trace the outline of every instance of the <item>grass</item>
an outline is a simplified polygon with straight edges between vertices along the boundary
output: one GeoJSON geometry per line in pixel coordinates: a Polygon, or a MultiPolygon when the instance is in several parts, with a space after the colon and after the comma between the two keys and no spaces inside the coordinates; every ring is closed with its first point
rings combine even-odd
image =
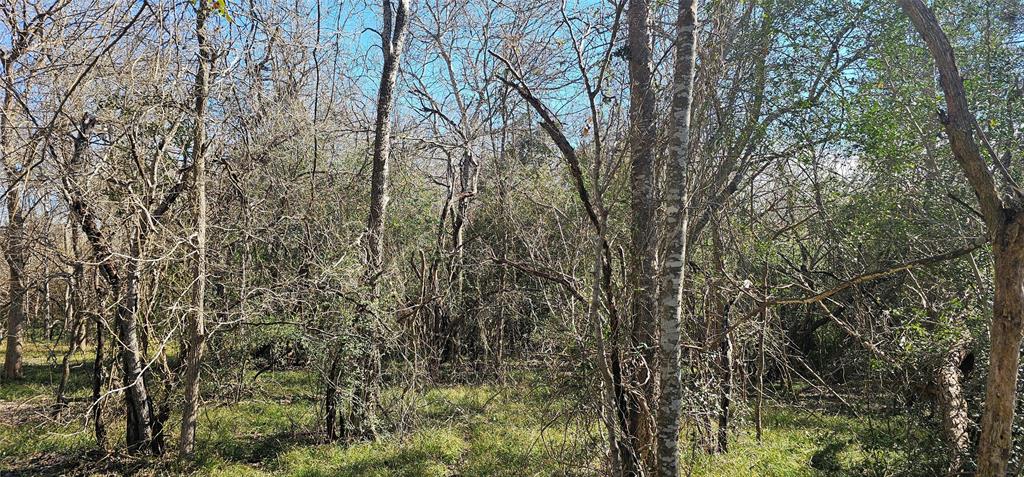
{"type": "MultiPolygon", "coordinates": [[[[53,348],[49,345],[29,342],[23,345],[24,360],[23,371],[25,379],[15,382],[3,382],[0,386],[0,401],[15,401],[42,398],[52,399],[60,379],[60,363],[66,350],[53,348]]],[[[77,351],[72,360],[72,370],[69,378],[67,394],[71,398],[85,398],[91,394],[92,348],[77,351]]]]}
{"type": "Polygon", "coordinates": [[[784,407],[766,408],[762,440],[758,443],[753,429],[745,428],[736,433],[730,443],[730,452],[726,454],[708,454],[692,451],[692,446],[683,452],[683,459],[692,469],[691,475],[711,477],[742,476],[789,476],[800,477],[823,476],[860,477],[913,476],[939,476],[945,469],[941,449],[935,447],[934,437],[903,418],[895,417],[855,417],[839,414],[828,414],[784,407]]]}
{"type": "MultiPolygon", "coordinates": [[[[408,412],[403,431],[384,434],[376,441],[346,445],[320,443],[316,433],[319,411],[316,380],[303,371],[278,371],[261,374],[239,402],[230,401],[231,392],[208,389],[199,429],[197,453],[189,462],[173,459],[139,461],[120,454],[98,453],[89,425],[80,419],[55,418],[50,411],[58,366],[47,363],[46,348],[29,345],[25,381],[0,384],[0,474],[74,474],[107,473],[147,475],[183,474],[222,476],[582,476],[601,475],[602,429],[598,424],[569,417],[581,415],[552,390],[531,386],[452,386],[415,393],[386,392],[385,398],[403,403],[408,412]]],[[[766,411],[763,441],[758,442],[747,425],[734,433],[729,454],[709,455],[696,450],[690,441],[681,443],[684,474],[698,476],[850,476],[925,475],[938,464],[930,462],[910,445],[921,437],[901,431],[909,426],[885,427],[893,422],[807,412],[778,406],[766,411]]],[[[88,397],[88,364],[73,371],[72,396],[88,397]]],[[[111,410],[108,433],[112,438],[123,434],[111,410]]],[[[170,417],[170,434],[176,435],[176,416],[170,417]]],[[[83,406],[67,414],[81,414],[83,406]]],[[[111,442],[113,449],[124,444],[111,442]]]]}

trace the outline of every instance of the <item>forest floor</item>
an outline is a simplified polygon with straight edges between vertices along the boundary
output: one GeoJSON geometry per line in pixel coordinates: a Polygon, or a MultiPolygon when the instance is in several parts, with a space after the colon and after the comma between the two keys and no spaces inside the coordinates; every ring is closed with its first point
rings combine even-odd
{"type": "MultiPolygon", "coordinates": [[[[600,475],[601,428],[594,422],[581,422],[566,401],[531,383],[445,387],[393,396],[403,413],[404,430],[389,432],[375,442],[346,445],[320,443],[316,437],[319,411],[316,379],[299,370],[283,370],[251,375],[244,391],[231,390],[228,385],[210,382],[200,423],[197,456],[184,462],[171,455],[159,460],[136,460],[121,453],[97,451],[91,425],[83,420],[90,392],[91,364],[85,353],[78,354],[70,385],[71,407],[60,416],[53,414],[54,391],[59,375],[58,360],[44,346],[28,345],[24,382],[0,384],[0,475],[76,475],[105,474],[165,475],[438,476],[600,475]]],[[[757,442],[749,419],[741,421],[726,455],[706,455],[683,443],[684,476],[736,476],[903,475],[923,471],[905,426],[892,427],[893,420],[878,421],[810,410],[803,406],[774,404],[765,412],[763,441],[757,442]]],[[[123,448],[123,428],[117,428],[119,398],[108,401],[108,448],[123,448]]],[[[169,420],[171,436],[177,434],[175,416],[169,420]]]]}

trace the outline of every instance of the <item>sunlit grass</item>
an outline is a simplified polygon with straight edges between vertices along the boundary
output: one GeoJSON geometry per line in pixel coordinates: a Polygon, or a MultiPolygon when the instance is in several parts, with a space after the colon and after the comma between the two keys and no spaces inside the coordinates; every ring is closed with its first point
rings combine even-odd
{"type": "MultiPolygon", "coordinates": [[[[131,463],[132,467],[115,467],[115,472],[161,475],[178,473],[223,476],[293,475],[298,476],[601,476],[604,448],[601,425],[574,408],[554,390],[526,384],[451,386],[420,391],[391,389],[383,398],[403,402],[410,415],[399,432],[386,432],[375,442],[325,443],[319,438],[320,412],[317,378],[302,370],[282,370],[246,375],[246,389],[237,403],[233,392],[221,392],[208,381],[198,434],[197,454],[189,460],[167,459],[131,463]]],[[[680,446],[683,474],[703,477],[750,476],[849,476],[926,475],[942,467],[933,454],[922,454],[914,440],[926,437],[895,419],[880,420],[775,407],[766,409],[763,440],[758,443],[750,426],[745,424],[731,434],[730,453],[713,456],[695,448],[686,436],[680,446]]],[[[0,384],[0,404],[6,413],[0,423],[0,473],[11,468],[32,473],[34,462],[50,458],[88,467],[88,459],[101,459],[88,422],[70,417],[59,419],[51,415],[57,365],[47,361],[47,347],[31,346],[26,360],[27,380],[0,384]]],[[[79,353],[70,388],[74,397],[88,397],[91,354],[79,353]]],[[[115,411],[121,398],[109,400],[108,433],[111,449],[123,447],[123,424],[115,411]]],[[[177,425],[176,406],[168,422],[171,448],[177,425]]]]}

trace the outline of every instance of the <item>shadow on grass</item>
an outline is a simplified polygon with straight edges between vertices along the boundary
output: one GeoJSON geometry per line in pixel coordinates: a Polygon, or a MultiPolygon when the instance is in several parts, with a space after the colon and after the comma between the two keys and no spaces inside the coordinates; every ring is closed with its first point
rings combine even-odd
{"type": "Polygon", "coordinates": [[[218,458],[227,462],[245,464],[264,464],[274,461],[284,452],[297,447],[321,444],[320,437],[311,433],[296,434],[291,432],[280,432],[264,435],[250,436],[212,442],[203,447],[203,458],[218,458]]]}
{"type": "Polygon", "coordinates": [[[121,453],[108,453],[104,451],[94,449],[85,451],[58,453],[53,452],[41,454],[23,462],[16,463],[9,469],[0,469],[0,476],[4,477],[25,476],[57,476],[80,475],[131,475],[153,466],[155,462],[150,458],[137,458],[121,453]]]}
{"type": "MultiPolygon", "coordinates": [[[[61,367],[59,363],[55,364],[24,364],[22,368],[24,375],[22,379],[0,381],[0,401],[16,401],[44,395],[54,396],[61,377],[61,367]]],[[[73,362],[69,376],[66,392],[67,396],[85,396],[91,392],[91,382],[93,370],[93,362],[73,362]]]]}

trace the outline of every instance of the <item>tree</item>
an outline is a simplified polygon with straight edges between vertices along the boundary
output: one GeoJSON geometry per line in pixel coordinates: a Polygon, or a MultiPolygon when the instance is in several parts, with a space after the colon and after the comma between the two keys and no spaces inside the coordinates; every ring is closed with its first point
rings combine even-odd
{"type": "Polygon", "coordinates": [[[953,49],[932,11],[919,0],[900,0],[899,4],[920,34],[935,61],[946,106],[939,118],[948,136],[953,155],[976,196],[992,245],[995,297],[990,331],[991,343],[989,372],[986,382],[986,395],[978,451],[978,474],[984,477],[1005,476],[1012,449],[1012,435],[1021,345],[1024,334],[1024,220],[1024,209],[1019,205],[1020,191],[990,146],[986,147],[1011,192],[1009,197],[999,194],[994,179],[975,139],[977,133],[984,138],[970,109],[953,49]]]}
{"type": "MultiPolygon", "coordinates": [[[[382,0],[382,27],[380,34],[382,42],[383,64],[377,96],[373,146],[370,200],[365,239],[365,269],[363,277],[364,284],[370,291],[371,300],[377,298],[379,278],[384,271],[384,253],[385,223],[390,197],[389,171],[391,155],[391,133],[395,96],[394,91],[398,76],[400,62],[408,33],[408,21],[410,6],[408,0],[399,0],[395,7],[390,0],[382,0]]],[[[360,389],[352,403],[352,423],[358,436],[372,438],[376,434],[371,411],[381,376],[380,352],[376,347],[376,324],[370,322],[375,318],[369,313],[364,313],[358,319],[358,327],[368,349],[364,350],[360,359],[360,389]]],[[[326,430],[329,437],[334,438],[338,435],[335,430],[337,407],[336,387],[335,383],[338,379],[339,364],[337,356],[332,360],[326,399],[326,430]]]]}
{"type": "Polygon", "coordinates": [[[0,72],[3,89],[3,97],[0,112],[0,151],[4,176],[4,200],[7,211],[5,232],[4,257],[9,267],[8,294],[10,304],[7,309],[6,348],[4,362],[3,377],[8,380],[19,379],[23,376],[22,365],[22,330],[26,317],[26,299],[28,291],[26,280],[26,270],[30,241],[26,234],[26,215],[29,211],[25,208],[27,186],[36,162],[22,145],[15,144],[17,123],[16,97],[25,85],[18,85],[20,64],[37,44],[53,17],[61,12],[68,2],[58,1],[30,16],[27,10],[13,11],[4,17],[8,20],[7,29],[11,36],[7,51],[0,50],[0,72]]]}
{"type": "Polygon", "coordinates": [[[637,383],[644,383],[638,396],[628,407],[628,427],[625,438],[630,440],[632,450],[640,460],[639,465],[625,465],[634,474],[641,474],[639,467],[653,468],[656,445],[654,416],[657,376],[657,314],[658,278],[657,255],[659,231],[657,209],[656,163],[657,135],[656,108],[657,100],[653,76],[652,43],[650,28],[651,4],[646,0],[631,0],[627,9],[630,99],[629,120],[630,134],[628,138],[631,158],[630,178],[632,225],[632,238],[631,289],[633,294],[631,315],[632,323],[632,346],[638,350],[639,366],[634,372],[637,383]]]}
{"type": "Polygon", "coordinates": [[[207,260],[206,256],[207,238],[206,151],[207,147],[206,128],[206,104],[209,96],[210,70],[214,60],[213,48],[208,42],[207,19],[212,10],[207,0],[200,0],[196,14],[196,28],[199,62],[195,78],[194,107],[195,121],[192,145],[193,178],[196,200],[195,208],[196,219],[193,297],[193,316],[188,322],[188,333],[184,349],[184,394],[179,449],[182,454],[191,454],[194,448],[200,397],[199,392],[199,377],[206,337],[205,318],[205,298],[207,275],[207,260]]]}
{"type": "MultiPolygon", "coordinates": [[[[935,2],[939,18],[956,18],[940,29],[921,2],[905,1],[913,23],[899,10],[862,2],[789,0],[546,2],[542,0],[375,0],[368,2],[201,1],[193,4],[13,0],[0,8],[0,83],[1,219],[0,306],[16,367],[19,341],[34,364],[41,349],[55,367],[50,412],[24,414],[40,427],[89,426],[100,448],[126,444],[130,454],[160,454],[169,435],[182,455],[213,452],[197,435],[204,425],[237,415],[212,409],[280,407],[313,419],[259,419],[260,434],[234,437],[300,446],[316,433],[340,447],[365,439],[365,450],[412,446],[451,409],[455,420],[530,411],[516,426],[542,425],[539,445],[558,427],[564,445],[529,448],[559,455],[558,466],[614,476],[679,475],[692,465],[732,460],[754,395],[757,435],[770,445],[779,408],[798,414],[807,398],[890,430],[891,450],[843,459],[840,465],[878,466],[893,474],[957,475],[967,470],[987,376],[991,380],[985,420],[981,451],[1013,474],[1021,461],[1003,422],[1023,420],[1010,412],[1017,287],[1024,261],[1016,236],[1024,193],[1017,190],[1023,97],[1020,0],[935,2]],[[322,408],[312,408],[302,388],[315,380],[322,408]],[[991,319],[993,254],[996,258],[997,314],[991,319]],[[932,50],[913,48],[921,25],[932,50]],[[938,96],[949,91],[940,120],[933,119],[938,96]],[[527,393],[525,407],[494,406],[527,393]],[[943,161],[946,139],[961,162],[943,161]],[[476,402],[478,384],[497,396],[476,402]],[[961,199],[974,189],[982,208],[961,199]]],[[[480,455],[475,444],[465,459],[446,451],[441,463],[455,473],[480,455]]],[[[530,474],[546,456],[511,471],[530,474]]],[[[837,449],[824,445],[813,465],[837,449]]]]}
{"type": "Polygon", "coordinates": [[[692,0],[680,0],[676,28],[676,53],[671,114],[671,129],[664,201],[666,205],[666,229],[668,233],[668,243],[659,293],[658,317],[661,336],[659,345],[661,386],[657,413],[658,435],[658,476],[669,477],[678,475],[678,441],[682,393],[680,353],[680,317],[682,313],[682,286],[685,280],[689,213],[689,199],[686,193],[687,170],[690,165],[690,129],[693,85],[695,74],[695,59],[697,26],[696,19],[696,2],[692,0]]]}
{"type": "MultiPolygon", "coordinates": [[[[154,425],[155,416],[152,399],[146,383],[140,343],[137,331],[138,287],[140,272],[137,262],[130,259],[122,268],[118,265],[104,233],[98,226],[98,219],[84,198],[84,193],[71,176],[86,154],[96,119],[86,115],[80,123],[72,154],[67,166],[68,175],[65,180],[65,185],[69,206],[92,247],[94,255],[100,263],[100,270],[118,304],[115,311],[115,322],[121,347],[120,354],[122,362],[123,384],[126,389],[125,395],[126,415],[126,439],[129,450],[137,452],[159,451],[160,443],[154,440],[154,425]]],[[[148,232],[140,228],[138,239],[143,243],[148,232]]],[[[138,246],[133,246],[134,256],[138,256],[138,246]]],[[[154,217],[161,217],[163,213],[155,213],[154,217]]]]}

